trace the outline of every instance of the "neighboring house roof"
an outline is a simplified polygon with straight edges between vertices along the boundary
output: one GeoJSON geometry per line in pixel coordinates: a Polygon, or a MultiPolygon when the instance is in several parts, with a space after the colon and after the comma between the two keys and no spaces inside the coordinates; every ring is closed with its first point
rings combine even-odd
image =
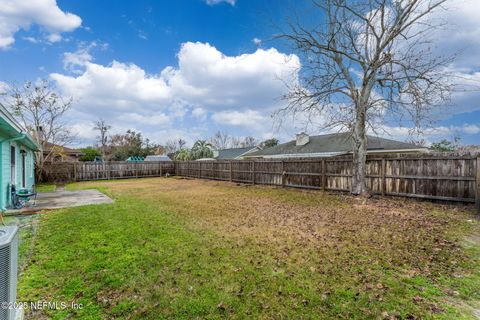
{"type": "MultiPolygon", "coordinates": [[[[345,154],[352,152],[352,139],[349,133],[335,133],[308,137],[309,141],[303,145],[297,145],[295,140],[269,148],[251,153],[246,157],[261,157],[270,158],[293,157],[327,157],[345,154]]],[[[371,153],[392,152],[399,152],[426,151],[427,149],[413,144],[372,136],[367,136],[367,152],[371,153]]]]}
{"type": "Polygon", "coordinates": [[[243,148],[234,148],[219,150],[214,151],[214,153],[218,152],[218,155],[215,155],[215,159],[220,160],[226,160],[237,159],[241,157],[256,151],[260,150],[260,148],[256,147],[245,147],[243,148]]]}
{"type": "Polygon", "coordinates": [[[39,145],[15,119],[0,102],[0,129],[9,136],[7,139],[13,138],[18,141],[21,141],[27,146],[33,150],[39,150],[41,149],[39,145]]]}
{"type": "Polygon", "coordinates": [[[171,161],[171,159],[166,155],[149,155],[143,160],[146,161],[171,161]]]}
{"type": "Polygon", "coordinates": [[[144,161],[144,157],[140,156],[131,156],[125,161],[132,162],[142,162],[144,161]]]}
{"type": "Polygon", "coordinates": [[[53,150],[55,152],[59,152],[59,151],[67,155],[80,156],[84,154],[81,150],[70,148],[63,146],[58,145],[48,142],[46,142],[44,147],[43,149],[43,153],[49,153],[53,150]]]}

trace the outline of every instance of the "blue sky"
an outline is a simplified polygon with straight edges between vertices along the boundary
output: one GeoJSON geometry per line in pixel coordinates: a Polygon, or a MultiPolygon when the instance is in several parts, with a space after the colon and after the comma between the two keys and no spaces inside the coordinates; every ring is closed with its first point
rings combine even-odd
{"type": "MultiPolygon", "coordinates": [[[[207,138],[220,129],[238,136],[250,135],[262,139],[274,136],[286,141],[304,127],[289,121],[279,129],[274,126],[270,115],[282,105],[280,97],[286,90],[279,77],[287,77],[301,62],[284,44],[269,40],[290,10],[293,2],[286,0],[228,0],[127,1],[61,0],[1,0],[0,5],[0,82],[33,80],[41,77],[51,79],[65,95],[74,96],[75,105],[66,117],[77,137],[76,145],[92,144],[96,135],[92,128],[92,122],[100,116],[111,123],[113,132],[123,132],[130,128],[140,131],[152,140],[161,143],[169,139],[182,137],[191,143],[198,138],[207,138]]],[[[455,66],[462,74],[479,80],[480,28],[480,10],[473,0],[457,0],[455,9],[444,16],[446,20],[457,26],[439,35],[438,47],[447,52],[463,51],[455,66]]],[[[453,106],[439,116],[440,120],[426,136],[429,142],[460,135],[464,144],[480,143],[480,94],[474,93],[454,95],[453,106]]],[[[405,140],[408,129],[392,123],[387,128],[391,138],[405,140]]],[[[320,133],[319,129],[309,128],[310,133],[320,133]]]]}

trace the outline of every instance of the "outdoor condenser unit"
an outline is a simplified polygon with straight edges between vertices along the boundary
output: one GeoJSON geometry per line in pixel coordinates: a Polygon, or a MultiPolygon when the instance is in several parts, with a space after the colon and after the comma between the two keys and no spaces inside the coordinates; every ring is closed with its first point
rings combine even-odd
{"type": "Polygon", "coordinates": [[[14,226],[8,226],[4,227],[0,227],[0,320],[12,320],[17,318],[17,310],[14,305],[16,298],[17,277],[18,255],[18,227],[14,226]]]}

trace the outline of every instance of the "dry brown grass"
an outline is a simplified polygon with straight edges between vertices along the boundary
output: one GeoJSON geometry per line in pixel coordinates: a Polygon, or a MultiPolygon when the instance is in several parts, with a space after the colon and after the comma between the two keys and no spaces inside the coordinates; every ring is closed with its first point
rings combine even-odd
{"type": "Polygon", "coordinates": [[[116,183],[112,190],[121,194],[134,194],[141,199],[160,203],[185,220],[192,228],[214,232],[220,237],[224,237],[238,241],[254,241],[260,243],[268,243],[269,247],[283,252],[290,251],[294,248],[301,251],[316,250],[320,253],[325,251],[336,250],[338,256],[366,256],[372,263],[405,264],[414,267],[407,273],[429,275],[433,272],[448,269],[453,271],[463,258],[458,242],[450,237],[452,227],[464,224],[470,218],[474,208],[470,206],[443,205],[400,198],[388,198],[358,199],[345,195],[303,190],[274,188],[262,186],[250,186],[205,180],[173,178],[165,179],[128,180],[116,183]]]}

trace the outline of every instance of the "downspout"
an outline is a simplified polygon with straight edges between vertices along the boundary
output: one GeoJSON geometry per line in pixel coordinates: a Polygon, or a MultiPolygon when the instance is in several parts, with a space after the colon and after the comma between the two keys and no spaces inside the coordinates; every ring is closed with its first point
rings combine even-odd
{"type": "MultiPolygon", "coordinates": [[[[24,133],[20,133],[20,135],[11,138],[5,139],[0,141],[0,150],[3,150],[3,143],[8,142],[16,141],[25,139],[26,138],[26,134],[24,133]]],[[[0,209],[1,212],[5,212],[7,209],[4,204],[0,209]]]]}

